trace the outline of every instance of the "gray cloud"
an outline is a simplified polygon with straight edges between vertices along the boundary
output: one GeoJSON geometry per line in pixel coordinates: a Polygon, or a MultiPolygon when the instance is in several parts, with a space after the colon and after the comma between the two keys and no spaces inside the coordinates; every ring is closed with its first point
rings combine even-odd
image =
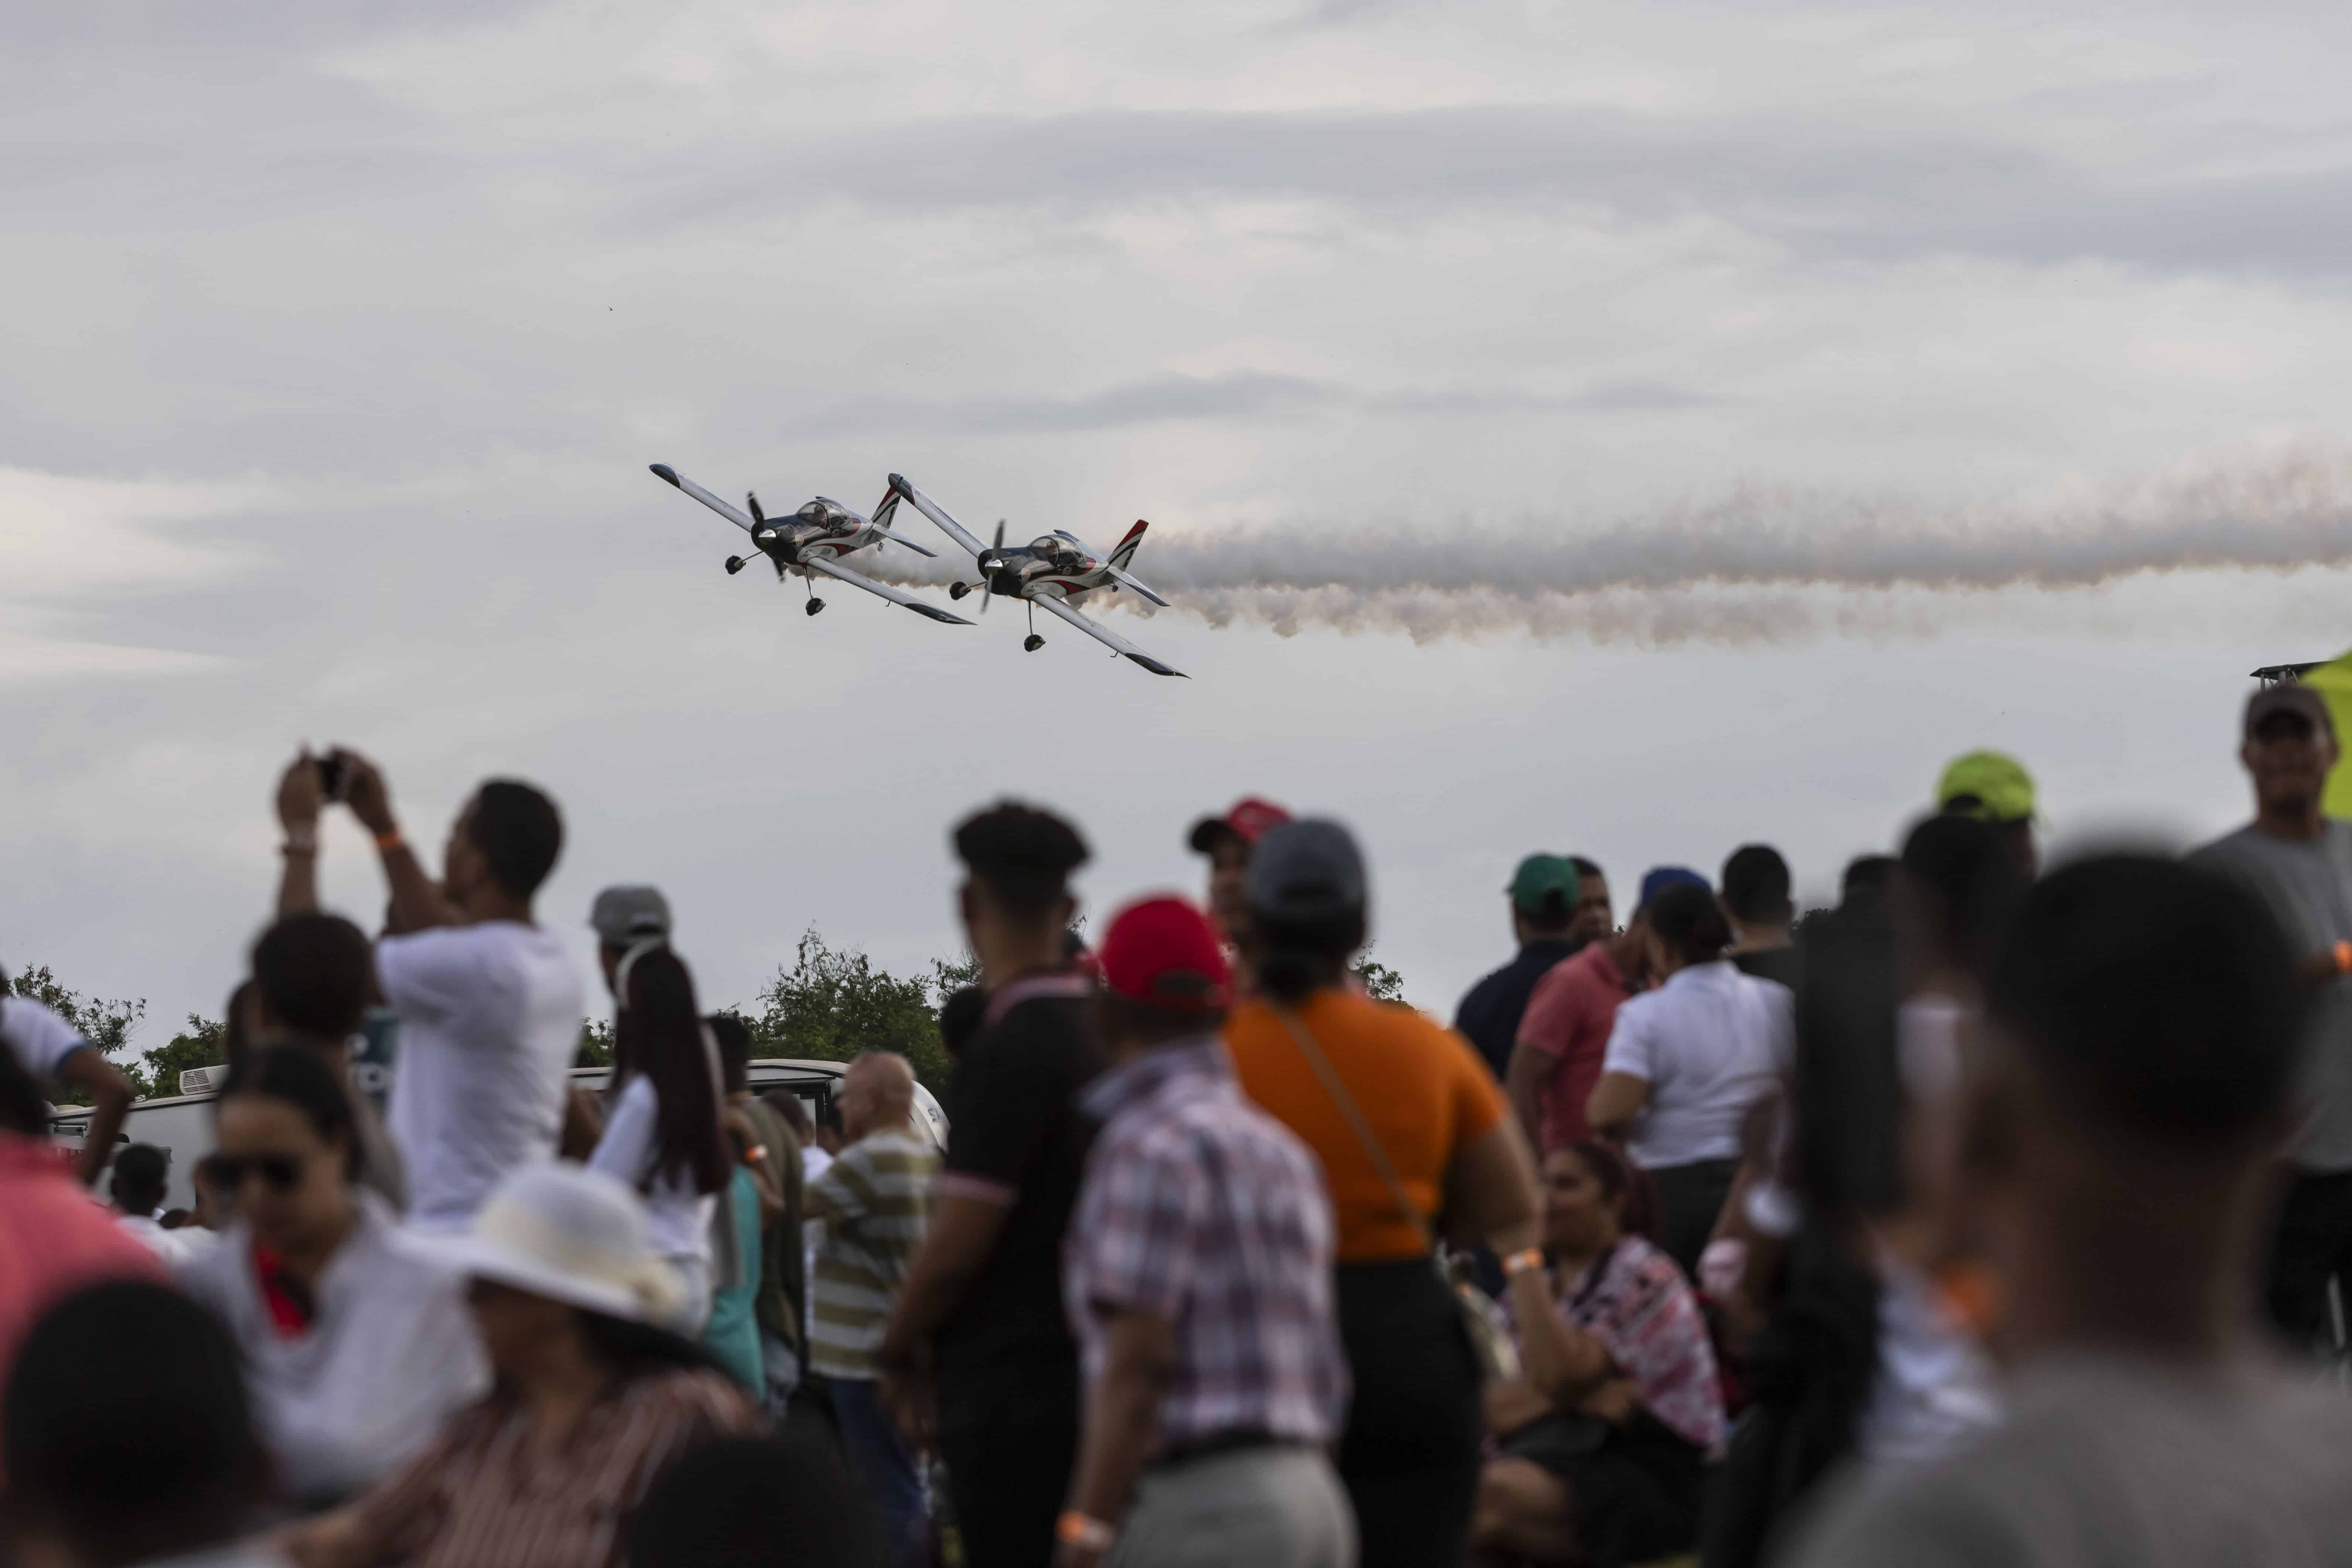
{"type": "Polygon", "coordinates": [[[1214,196],[1310,198],[1420,214],[1431,206],[1566,205],[1645,222],[1700,216],[1745,227],[1809,256],[1877,259],[1950,252],[2042,263],[2097,257],[2161,267],[2241,267],[2336,272],[2352,254],[2352,167],[2331,149],[2323,166],[2294,174],[2223,176],[2174,161],[2105,175],[1993,135],[1875,128],[1784,115],[1680,119],[1580,107],[1491,106],[1391,112],[1092,112],[1034,118],[975,117],[919,121],[762,151],[716,174],[704,163],[668,166],[624,212],[632,229],[711,221],[757,221],[830,200],[889,210],[1032,205],[1071,210],[1214,196]]]}
{"type": "Polygon", "coordinates": [[[1649,413],[1690,409],[1722,401],[1713,395],[1664,384],[1639,381],[1612,382],[1558,396],[1493,387],[1384,392],[1361,390],[1305,377],[1238,372],[1218,376],[1160,375],[1066,397],[997,395],[947,399],[851,396],[786,418],[783,430],[794,438],[866,432],[985,435],[1086,432],[1172,421],[1230,421],[1350,414],[1430,416],[1559,412],[1649,413]]]}

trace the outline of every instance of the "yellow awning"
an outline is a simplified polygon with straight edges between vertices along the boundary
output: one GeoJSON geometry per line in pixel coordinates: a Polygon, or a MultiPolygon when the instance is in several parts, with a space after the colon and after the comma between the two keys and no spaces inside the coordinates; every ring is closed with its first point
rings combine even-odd
{"type": "Polygon", "coordinates": [[[2304,678],[2305,683],[2320,693],[2330,708],[2340,745],[2345,745],[2347,754],[2332,772],[2323,803],[2323,810],[2331,816],[2352,818],[2352,652],[2310,672],[2304,678]]]}

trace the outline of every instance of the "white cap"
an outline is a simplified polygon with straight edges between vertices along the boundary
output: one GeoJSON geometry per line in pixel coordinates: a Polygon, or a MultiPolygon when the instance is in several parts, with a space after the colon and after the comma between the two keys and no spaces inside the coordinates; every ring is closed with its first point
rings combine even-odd
{"type": "Polygon", "coordinates": [[[465,1235],[444,1244],[443,1252],[466,1274],[623,1320],[666,1324],[675,1318],[684,1289],[673,1270],[651,1252],[645,1205],[636,1192],[607,1174],[572,1163],[553,1161],[519,1166],[495,1186],[465,1235]]]}

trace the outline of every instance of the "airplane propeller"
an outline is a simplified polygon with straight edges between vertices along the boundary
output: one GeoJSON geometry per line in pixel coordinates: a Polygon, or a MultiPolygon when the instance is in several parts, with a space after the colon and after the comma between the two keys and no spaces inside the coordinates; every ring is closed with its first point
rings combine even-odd
{"type": "Polygon", "coordinates": [[[755,542],[763,545],[774,539],[774,530],[768,526],[763,511],[754,492],[747,491],[746,498],[748,508],[756,525],[752,536],[755,542]]]}
{"type": "Polygon", "coordinates": [[[980,588],[982,597],[980,612],[985,616],[993,595],[991,591],[992,574],[996,559],[1003,551],[1007,520],[1001,518],[995,527],[993,542],[990,550],[980,557],[978,563],[981,578],[980,588]]]}

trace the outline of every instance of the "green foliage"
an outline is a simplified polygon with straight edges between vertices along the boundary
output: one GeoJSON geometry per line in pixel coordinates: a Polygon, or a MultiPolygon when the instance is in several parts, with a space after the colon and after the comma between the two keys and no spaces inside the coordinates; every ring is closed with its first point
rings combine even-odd
{"type": "Polygon", "coordinates": [[[180,1095],[180,1074],[186,1069],[222,1064],[226,1058],[226,1029],[223,1022],[188,1014],[184,1026],[164,1045],[143,1053],[144,1070],[125,1069],[142,1098],[162,1098],[180,1095]]]}
{"type": "MultiPolygon", "coordinates": [[[[9,976],[6,988],[12,993],[42,1003],[61,1016],[104,1056],[113,1058],[126,1047],[131,1032],[145,1018],[145,1000],[107,999],[85,995],[59,984],[47,965],[38,965],[9,976]]],[[[88,1098],[77,1090],[60,1103],[88,1104],[88,1098]]],[[[136,1068],[127,1069],[136,1084],[141,1079],[136,1068]]],[[[57,1092],[56,1086],[44,1086],[48,1092],[57,1092]]]]}
{"type": "Polygon", "coordinates": [[[1368,948],[1349,967],[1370,996],[1378,1001],[1405,1004],[1402,978],[1398,972],[1373,960],[1368,948]]]}
{"type": "Polygon", "coordinates": [[[573,1064],[577,1068],[609,1067],[614,1059],[614,1024],[609,1020],[583,1018],[573,1064]]]}
{"type": "Polygon", "coordinates": [[[952,1067],[938,1034],[938,1002],[977,975],[976,963],[934,961],[929,976],[902,978],[875,965],[862,951],[832,949],[813,927],[800,938],[792,968],[779,970],[743,1016],[753,1035],[754,1056],[846,1061],[866,1051],[893,1051],[908,1058],[919,1080],[935,1094],[943,1093],[952,1067]]]}

